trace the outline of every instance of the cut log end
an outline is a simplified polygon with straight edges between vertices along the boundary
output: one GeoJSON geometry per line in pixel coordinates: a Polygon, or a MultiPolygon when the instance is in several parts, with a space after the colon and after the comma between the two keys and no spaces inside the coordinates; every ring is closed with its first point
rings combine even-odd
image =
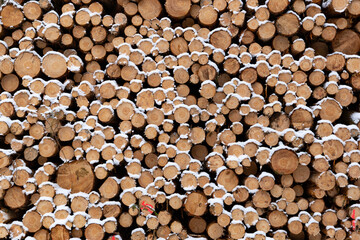
{"type": "Polygon", "coordinates": [[[71,189],[72,193],[82,192],[89,193],[92,191],[94,182],[94,174],[90,164],[84,160],[77,160],[79,161],[74,161],[70,163],[66,163],[59,167],[57,178],[57,183],[62,187],[66,189],[71,189]]]}
{"type": "Polygon", "coordinates": [[[279,150],[274,153],[273,154],[271,158],[271,165],[275,172],[279,174],[289,174],[293,173],[296,169],[299,163],[299,160],[297,156],[293,151],[285,149],[280,149],[282,150],[279,150]]]}

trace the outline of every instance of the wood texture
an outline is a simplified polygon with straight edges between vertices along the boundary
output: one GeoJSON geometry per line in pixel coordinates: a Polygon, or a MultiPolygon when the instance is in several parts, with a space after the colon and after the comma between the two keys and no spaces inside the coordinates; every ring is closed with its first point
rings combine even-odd
{"type": "Polygon", "coordinates": [[[276,239],[358,239],[360,160],[359,146],[360,36],[360,0],[335,0],[321,1],[287,0],[249,1],[231,0],[66,0],[2,1],[0,12],[0,239],[130,239],[134,240],[155,239],[276,239]]]}

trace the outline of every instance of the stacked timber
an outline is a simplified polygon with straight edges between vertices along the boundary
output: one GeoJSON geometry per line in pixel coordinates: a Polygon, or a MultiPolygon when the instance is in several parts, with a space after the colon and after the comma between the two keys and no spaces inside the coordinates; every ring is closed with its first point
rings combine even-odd
{"type": "Polygon", "coordinates": [[[3,0],[0,11],[0,239],[53,240],[74,239],[130,239],[134,240],[157,239],[313,239],[359,239],[360,213],[360,111],[359,107],[360,75],[360,0],[267,0],[63,0],[3,0]]]}

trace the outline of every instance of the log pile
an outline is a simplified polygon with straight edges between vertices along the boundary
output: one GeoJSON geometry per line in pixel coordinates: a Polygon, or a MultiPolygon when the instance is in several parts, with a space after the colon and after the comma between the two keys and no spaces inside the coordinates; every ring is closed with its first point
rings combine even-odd
{"type": "Polygon", "coordinates": [[[54,240],[73,239],[198,239],[359,239],[360,199],[360,115],[359,111],[360,71],[360,0],[267,0],[63,0],[4,0],[0,11],[0,239],[54,240]]]}

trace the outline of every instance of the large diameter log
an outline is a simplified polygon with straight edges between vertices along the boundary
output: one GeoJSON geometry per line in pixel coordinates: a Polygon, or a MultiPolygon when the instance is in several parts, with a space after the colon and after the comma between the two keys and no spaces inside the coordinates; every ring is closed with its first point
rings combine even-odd
{"type": "Polygon", "coordinates": [[[319,188],[323,190],[328,191],[334,188],[336,184],[336,179],[334,175],[331,171],[326,171],[319,175],[317,179],[316,180],[316,184],[319,188]]]}
{"type": "Polygon", "coordinates": [[[207,208],[207,200],[206,196],[201,193],[195,192],[193,192],[188,195],[186,200],[185,203],[185,209],[190,215],[197,216],[201,216],[206,212],[207,208]]]}
{"type": "Polygon", "coordinates": [[[279,33],[286,36],[291,36],[295,34],[299,29],[300,27],[300,23],[298,17],[294,14],[290,13],[286,13],[278,18],[276,21],[276,28],[278,32],[279,33]]]}
{"type": "Polygon", "coordinates": [[[323,154],[329,158],[331,160],[335,160],[339,158],[343,155],[344,151],[344,147],[342,143],[338,140],[327,140],[329,141],[325,141],[323,145],[323,154]]]}
{"type": "Polygon", "coordinates": [[[165,8],[167,13],[172,17],[178,19],[184,18],[189,12],[190,10],[191,5],[191,1],[189,0],[167,0],[165,4],[165,8]]]}
{"type": "Polygon", "coordinates": [[[24,192],[23,193],[23,189],[17,186],[15,186],[7,190],[4,199],[4,204],[13,209],[17,209],[25,206],[27,199],[24,192]]]}
{"type": "Polygon", "coordinates": [[[70,239],[70,235],[68,230],[67,230],[65,226],[61,225],[58,225],[51,229],[51,239],[54,240],[68,240],[70,239]]]}
{"type": "Polygon", "coordinates": [[[23,11],[15,6],[11,4],[9,4],[2,8],[1,13],[1,17],[3,26],[7,28],[14,28],[20,25],[24,19],[23,11]]]}
{"type": "Polygon", "coordinates": [[[349,29],[345,29],[345,30],[338,32],[332,42],[332,47],[335,52],[341,52],[345,54],[351,55],[356,54],[360,51],[360,39],[359,34],[349,29]]]}
{"type": "Polygon", "coordinates": [[[290,117],[291,123],[294,128],[298,130],[302,130],[306,128],[311,128],[311,127],[313,124],[313,116],[309,111],[305,109],[299,108],[300,109],[296,109],[291,113],[290,117]]]}
{"type": "Polygon", "coordinates": [[[239,181],[237,176],[234,171],[230,169],[226,169],[219,174],[217,178],[217,183],[220,185],[224,186],[226,190],[230,192],[238,185],[239,181]]]}
{"type": "Polygon", "coordinates": [[[51,78],[59,78],[63,76],[67,71],[67,60],[63,54],[56,52],[49,52],[43,57],[42,66],[42,70],[44,74],[51,78]]]}
{"type": "Polygon", "coordinates": [[[49,137],[44,137],[40,143],[39,144],[39,152],[41,156],[46,157],[50,157],[54,156],[57,152],[58,151],[58,147],[56,141],[53,139],[49,137]]]}
{"type": "Polygon", "coordinates": [[[102,197],[109,199],[113,198],[114,197],[118,194],[119,189],[119,185],[115,179],[108,177],[104,183],[103,183],[99,189],[99,191],[102,197]]]}
{"type": "Polygon", "coordinates": [[[283,212],[275,210],[276,211],[271,212],[268,217],[269,221],[272,227],[279,228],[283,226],[287,223],[287,217],[283,212]]]}
{"type": "Polygon", "coordinates": [[[331,99],[327,99],[321,103],[321,107],[320,114],[321,119],[326,120],[333,122],[340,118],[341,114],[342,114],[342,110],[340,106],[336,100],[331,99]]]}
{"type": "Polygon", "coordinates": [[[215,32],[211,34],[210,38],[210,42],[214,47],[219,48],[223,50],[225,50],[230,46],[231,42],[231,37],[229,33],[229,32],[222,30],[218,30],[220,31],[215,31],[215,32]]]}
{"type": "Polygon", "coordinates": [[[267,2],[267,6],[270,12],[276,14],[278,14],[282,12],[286,9],[289,4],[289,1],[287,0],[270,0],[267,2]]]}
{"type": "Polygon", "coordinates": [[[41,215],[36,211],[29,211],[31,212],[27,212],[23,218],[22,223],[23,221],[24,226],[27,227],[29,232],[37,232],[41,227],[42,226],[41,221],[41,215]]]}
{"type": "Polygon", "coordinates": [[[162,7],[159,1],[157,0],[141,0],[138,5],[138,8],[139,12],[143,18],[148,20],[156,18],[159,16],[162,10],[162,7]]]}
{"type": "Polygon", "coordinates": [[[299,160],[296,154],[296,153],[291,150],[285,149],[281,149],[279,150],[278,150],[274,153],[273,154],[271,158],[271,166],[276,173],[281,174],[290,174],[294,172],[297,168],[299,163],[299,160]]]}
{"type": "Polygon", "coordinates": [[[39,56],[31,52],[21,52],[17,57],[14,63],[14,69],[18,76],[23,77],[28,74],[30,77],[35,77],[39,74],[41,62],[39,56]]]}
{"type": "Polygon", "coordinates": [[[58,170],[57,179],[57,184],[61,187],[67,189],[71,189],[71,193],[83,192],[88,193],[92,191],[94,183],[95,176],[91,166],[87,161],[83,160],[77,160],[79,161],[74,161],[70,163],[66,163],[60,166],[58,170]]]}

